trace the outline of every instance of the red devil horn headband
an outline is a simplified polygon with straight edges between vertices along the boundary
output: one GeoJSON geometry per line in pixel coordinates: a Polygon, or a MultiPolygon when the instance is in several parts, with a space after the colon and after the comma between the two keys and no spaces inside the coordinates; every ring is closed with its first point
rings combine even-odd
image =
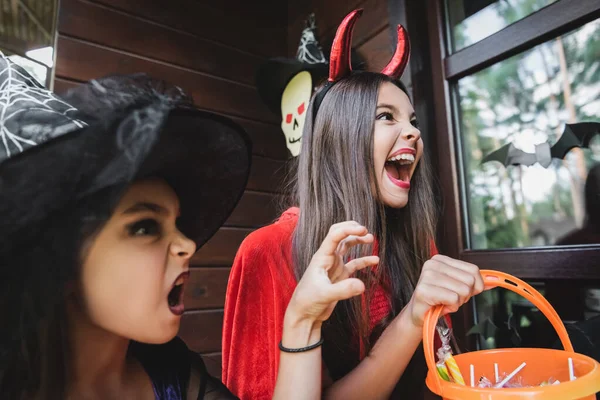
{"type": "Polygon", "coordinates": [[[361,15],[362,15],[363,9],[356,9],[346,16],[338,28],[333,42],[330,54],[329,82],[335,82],[347,75],[349,75],[351,71],[351,62],[350,58],[352,37],[353,30],[356,22],[361,15]]]}
{"type": "MultiPolygon", "coordinates": [[[[334,83],[345,77],[350,75],[352,71],[350,54],[351,54],[352,33],[357,20],[362,15],[363,9],[356,9],[346,16],[338,28],[332,45],[329,64],[330,64],[329,75],[328,81],[315,97],[314,102],[313,118],[316,117],[316,113],[327,91],[332,87],[334,83]]],[[[395,52],[391,60],[381,73],[397,79],[401,76],[405,69],[409,59],[410,51],[410,42],[406,30],[399,24],[397,29],[398,39],[395,52]]]]}

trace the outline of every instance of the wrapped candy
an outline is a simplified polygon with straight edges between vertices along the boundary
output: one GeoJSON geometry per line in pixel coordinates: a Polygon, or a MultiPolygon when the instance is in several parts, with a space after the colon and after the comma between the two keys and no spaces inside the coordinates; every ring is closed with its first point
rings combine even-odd
{"type": "MultiPolygon", "coordinates": [[[[456,383],[461,385],[465,385],[465,381],[455,360],[452,355],[452,350],[449,343],[451,338],[451,330],[446,326],[441,326],[438,323],[437,329],[442,345],[438,350],[437,354],[439,363],[444,363],[447,369],[450,378],[456,383]]],[[[438,373],[440,370],[438,367],[438,373]]]]}
{"type": "Polygon", "coordinates": [[[483,376],[479,379],[477,387],[482,388],[491,388],[493,385],[491,381],[487,378],[484,376],[483,376]]]}
{"type": "Polygon", "coordinates": [[[452,382],[451,378],[450,378],[448,370],[444,362],[438,362],[436,365],[436,366],[438,373],[443,380],[450,382],[452,382]]]}

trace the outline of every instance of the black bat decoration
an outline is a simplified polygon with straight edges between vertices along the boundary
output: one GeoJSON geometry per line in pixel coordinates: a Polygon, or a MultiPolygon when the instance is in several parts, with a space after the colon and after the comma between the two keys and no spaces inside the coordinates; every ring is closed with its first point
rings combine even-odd
{"type": "Polygon", "coordinates": [[[551,163],[552,158],[563,159],[566,154],[574,147],[589,148],[590,141],[596,134],[600,134],[600,123],[594,122],[582,122],[584,123],[566,124],[563,133],[558,141],[552,146],[546,142],[535,146],[535,153],[529,153],[518,149],[511,143],[505,145],[489,154],[483,158],[482,164],[492,161],[496,161],[501,163],[505,166],[512,165],[521,165],[530,166],[537,162],[544,167],[547,168],[551,163]]]}
{"type": "Polygon", "coordinates": [[[499,327],[488,317],[484,319],[470,329],[467,333],[467,335],[478,335],[484,339],[494,338],[497,344],[501,342],[503,347],[505,342],[509,346],[519,347],[521,345],[522,341],[520,334],[519,334],[517,325],[514,323],[512,314],[510,314],[507,321],[505,322],[499,327]]]}

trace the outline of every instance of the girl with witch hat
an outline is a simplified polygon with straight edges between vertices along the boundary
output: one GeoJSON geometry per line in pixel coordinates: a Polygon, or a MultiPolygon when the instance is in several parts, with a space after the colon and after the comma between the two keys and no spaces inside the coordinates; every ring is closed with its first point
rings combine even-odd
{"type": "MultiPolygon", "coordinates": [[[[39,85],[24,70],[0,54],[0,324],[0,398],[5,399],[224,399],[235,398],[219,381],[209,376],[201,359],[176,338],[184,308],[183,297],[191,255],[213,235],[235,207],[247,181],[251,156],[248,140],[243,130],[226,118],[194,109],[182,92],[142,75],[109,77],[81,85],[61,99],[39,85]]],[[[283,332],[291,344],[309,343],[315,310],[360,292],[360,285],[341,274],[332,280],[322,280],[332,268],[331,261],[313,265],[301,283],[306,288],[303,296],[292,299],[283,332]]],[[[280,383],[275,389],[275,399],[319,398],[321,358],[310,351],[280,362],[280,383]]],[[[357,227],[349,227],[326,240],[321,254],[328,255],[348,236],[361,233],[357,227]]]]}
{"type": "Polygon", "coordinates": [[[425,312],[432,306],[445,304],[445,313],[453,312],[485,288],[477,266],[435,254],[434,238],[436,217],[430,174],[414,110],[404,87],[399,79],[408,61],[409,43],[405,30],[399,26],[397,49],[389,65],[380,73],[351,71],[349,56],[352,30],[362,11],[356,10],[349,14],[339,27],[331,50],[329,79],[313,96],[308,108],[295,185],[296,208],[288,209],[277,222],[252,233],[241,245],[232,268],[226,298],[223,338],[223,381],[233,393],[243,399],[270,399],[278,380],[278,364],[286,362],[295,345],[282,330],[286,323],[285,309],[292,297],[305,299],[309,295],[301,279],[310,273],[312,264],[333,262],[345,275],[358,277],[366,289],[362,295],[341,302],[334,308],[315,308],[315,323],[305,329],[311,329],[310,348],[323,359],[323,397],[345,399],[422,398],[426,372],[423,351],[419,349],[425,312]],[[322,258],[318,249],[330,233],[348,226],[359,226],[362,231],[343,241],[329,258],[322,258]],[[359,259],[373,267],[357,272],[355,266],[359,259]]]}

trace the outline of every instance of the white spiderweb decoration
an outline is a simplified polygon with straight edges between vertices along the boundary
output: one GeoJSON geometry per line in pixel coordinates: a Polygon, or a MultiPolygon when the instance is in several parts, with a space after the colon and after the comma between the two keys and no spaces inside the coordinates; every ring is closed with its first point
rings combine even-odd
{"type": "Polygon", "coordinates": [[[38,84],[24,69],[13,62],[0,51],[0,162],[48,140],[86,126],[84,122],[73,117],[77,110],[48,90],[38,84]]]}
{"type": "Polygon", "coordinates": [[[314,14],[311,14],[306,22],[307,26],[302,33],[299,46],[297,51],[296,58],[300,61],[311,64],[323,63],[328,64],[321,49],[316,39],[315,34],[316,26],[314,14]]]}

